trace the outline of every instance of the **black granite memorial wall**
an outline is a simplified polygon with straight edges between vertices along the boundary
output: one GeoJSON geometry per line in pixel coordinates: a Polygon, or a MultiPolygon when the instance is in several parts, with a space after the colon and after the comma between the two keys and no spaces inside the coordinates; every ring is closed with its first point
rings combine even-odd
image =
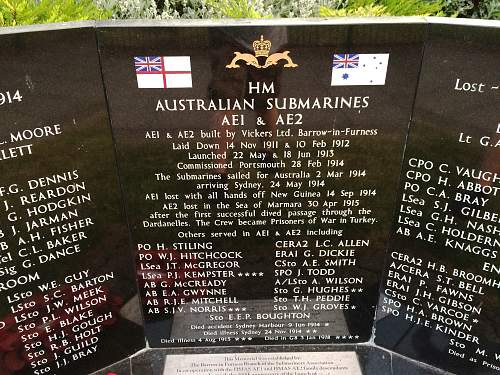
{"type": "Polygon", "coordinates": [[[98,32],[104,78],[134,247],[148,341],[155,347],[178,345],[234,345],[240,342],[273,343],[364,342],[371,336],[374,310],[404,144],[417,81],[425,23],[408,24],[274,27],[250,26],[228,28],[212,27],[157,28],[101,27],[98,32]],[[231,62],[239,52],[247,54],[246,61],[231,62]]]}
{"type": "Polygon", "coordinates": [[[0,254],[0,374],[87,374],[133,353],[145,346],[135,295],[137,291],[128,242],[128,233],[121,202],[112,141],[99,65],[94,28],[78,27],[60,30],[38,32],[31,30],[0,35],[0,70],[2,74],[0,93],[0,173],[1,177],[0,254]]]}
{"type": "Polygon", "coordinates": [[[397,209],[395,214],[393,236],[389,246],[377,320],[376,343],[408,356],[459,373],[498,374],[500,354],[498,299],[500,265],[497,258],[500,242],[499,230],[500,136],[500,123],[498,107],[500,95],[500,76],[491,66],[497,65],[500,57],[500,29],[481,26],[469,26],[431,23],[425,49],[418,91],[406,150],[397,209]]]}
{"type": "Polygon", "coordinates": [[[401,357],[386,359],[382,348],[458,374],[498,374],[500,370],[497,306],[500,265],[496,260],[500,242],[498,207],[499,169],[498,68],[500,29],[497,22],[405,18],[392,20],[284,21],[235,22],[230,25],[199,22],[115,22],[0,29],[0,164],[0,374],[86,374],[122,360],[144,348],[144,337],[152,348],[101,373],[163,374],[177,365],[159,358],[167,354],[231,352],[238,345],[244,352],[258,347],[307,352],[335,351],[330,358],[359,359],[351,373],[376,374],[418,371],[401,357]]]}

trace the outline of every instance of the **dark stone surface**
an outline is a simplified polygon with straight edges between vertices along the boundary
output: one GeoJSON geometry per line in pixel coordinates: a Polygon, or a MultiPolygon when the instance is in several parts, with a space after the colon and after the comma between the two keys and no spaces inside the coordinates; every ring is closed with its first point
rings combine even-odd
{"type": "Polygon", "coordinates": [[[285,346],[278,346],[262,346],[203,348],[199,348],[181,349],[177,348],[163,349],[150,349],[132,358],[132,371],[133,375],[158,375],[163,374],[166,357],[170,354],[198,354],[247,353],[268,353],[305,352],[339,352],[352,351],[356,352],[359,361],[360,367],[364,374],[382,375],[391,374],[391,355],[385,351],[373,347],[358,345],[325,345],[319,346],[315,345],[285,346]]]}
{"type": "Polygon", "coordinates": [[[104,369],[102,369],[92,374],[93,375],[130,375],[132,374],[131,369],[131,360],[128,358],[104,369]]]}
{"type": "Polygon", "coordinates": [[[4,286],[0,293],[0,374],[86,374],[122,359],[144,347],[143,329],[131,320],[138,320],[128,302],[137,292],[130,256],[127,229],[122,209],[111,134],[99,66],[94,29],[89,27],[54,31],[15,33],[0,36],[0,60],[2,104],[0,114],[2,209],[0,213],[1,243],[1,266],[0,281],[4,286]],[[73,361],[73,355],[82,358],[73,361]]]}
{"type": "MultiPolygon", "coordinates": [[[[327,351],[355,350],[365,375],[437,375],[443,372],[421,363],[434,365],[460,375],[499,374],[498,227],[500,158],[499,95],[500,29],[497,24],[467,25],[412,22],[335,25],[315,23],[290,26],[221,26],[151,27],[129,23],[129,27],[102,26],[97,33],[115,143],[112,139],[93,25],[88,23],[0,30],[0,174],[0,375],[87,374],[111,363],[115,364],[94,374],[162,375],[165,355],[191,353],[327,351]],[[390,53],[385,86],[330,86],[333,53],[390,53]],[[133,56],[190,56],[192,88],[144,89],[138,89],[133,56]],[[201,225],[194,211],[212,215],[250,210],[260,203],[297,202],[317,217],[334,216],[337,222],[307,222],[308,214],[299,214],[300,224],[272,224],[259,207],[254,219],[267,222],[251,226],[229,222],[201,225]],[[178,177],[177,162],[187,162],[199,142],[234,162],[272,161],[285,167],[256,166],[208,169],[200,173],[222,183],[200,188],[199,182],[178,177]],[[244,111],[245,126],[222,125],[222,118],[241,111],[157,110],[168,101],[193,98],[204,101],[256,100],[255,110],[244,111]],[[251,43],[262,35],[273,42],[270,54],[287,51],[298,67],[286,70],[283,59],[276,66],[255,68],[242,62],[240,69],[226,69],[236,51],[252,54],[251,43]],[[358,98],[363,105],[355,108],[313,109],[264,109],[269,98],[317,98],[358,98]],[[242,252],[233,266],[206,266],[205,260],[181,257],[215,252],[242,252]],[[375,218],[373,223],[340,223],[343,214],[324,214],[323,202],[354,209],[347,216],[375,218]],[[342,256],[320,255],[320,249],[355,248],[354,264],[331,264],[342,256]],[[224,284],[223,302],[200,302],[214,279],[224,284]],[[249,82],[273,83],[275,92],[253,96],[247,92],[249,82]],[[143,307],[147,337],[154,348],[117,363],[145,346],[139,308],[143,307]],[[243,187],[246,198],[225,198],[225,192],[238,193],[236,182],[262,183],[263,188],[243,187]],[[372,321],[379,296],[375,343],[400,355],[373,346],[357,345],[372,338],[372,321]],[[123,203],[128,214],[136,267],[133,272],[123,203]],[[326,284],[324,275],[306,274],[312,269],[334,270],[335,281],[326,284]],[[339,297],[344,306],[312,308],[313,303],[331,303],[326,297],[339,297]],[[296,122],[300,113],[301,124],[271,126],[281,114],[296,122]],[[307,291],[315,280],[338,289],[325,291],[307,291]],[[116,147],[125,198],[122,202],[113,147],[116,147]],[[223,277],[199,273],[204,268],[234,272],[223,277]],[[277,179],[275,173],[305,172],[301,177],[277,179]],[[229,137],[210,135],[228,130],[238,131],[233,144],[229,137]],[[408,140],[404,149],[418,78],[419,84],[408,140]],[[247,136],[240,130],[273,132],[269,135],[247,136]],[[155,227],[143,223],[161,221],[176,225],[155,227]],[[234,233],[236,237],[214,238],[214,232],[234,233]],[[174,280],[192,280],[197,285],[173,285],[174,280]],[[139,281],[142,306],[138,306],[135,278],[139,281]],[[404,150],[405,154],[397,202],[397,186],[404,150]],[[353,171],[365,170],[367,175],[347,177],[353,171]],[[333,229],[342,232],[315,234],[307,230],[326,231],[333,229]],[[323,131],[316,136],[304,135],[307,130],[323,131]],[[425,38],[424,64],[418,77],[425,38]],[[382,263],[389,242],[386,271],[382,263]],[[254,145],[256,157],[242,142],[254,145]],[[49,205],[58,202],[66,204],[53,210],[49,205]],[[268,125],[255,125],[260,116],[268,125]],[[358,206],[371,211],[359,214],[358,206]],[[364,197],[361,191],[377,191],[364,197]]],[[[288,219],[293,210],[285,206],[275,218],[288,219]]]]}
{"type": "Polygon", "coordinates": [[[406,357],[394,354],[392,357],[392,361],[391,366],[393,375],[441,375],[452,374],[422,363],[417,362],[410,360],[406,357]]]}
{"type": "MultiPolygon", "coordinates": [[[[134,245],[140,250],[136,256],[139,282],[142,292],[146,334],[151,346],[234,345],[249,337],[253,344],[277,343],[362,342],[370,338],[385,245],[389,231],[402,155],[420,63],[425,24],[322,25],[279,27],[104,27],[97,29],[111,118],[134,245]],[[189,313],[204,289],[172,286],[174,277],[192,279],[180,258],[182,254],[240,250],[243,257],[238,267],[222,269],[234,271],[234,277],[211,278],[224,280],[228,298],[236,299],[237,303],[200,303],[205,312],[189,313]],[[247,197],[236,200],[250,209],[261,200],[268,209],[270,202],[293,202],[307,209],[309,197],[291,195],[295,192],[318,192],[315,224],[307,224],[307,216],[299,214],[300,224],[284,225],[267,218],[264,225],[247,226],[238,224],[235,217],[231,223],[214,223],[215,214],[244,210],[236,207],[235,199],[223,199],[226,187],[229,193],[245,193],[247,197]],[[386,84],[377,86],[331,86],[333,53],[390,53],[386,84]],[[137,86],[133,56],[190,56],[193,88],[142,89],[137,86]],[[255,110],[241,111],[246,116],[246,125],[238,127],[221,125],[224,115],[240,114],[240,111],[160,111],[156,103],[191,97],[205,101],[256,99],[255,110]],[[257,69],[242,62],[239,69],[227,69],[235,52],[250,52],[252,42],[262,35],[272,41],[271,54],[287,50],[298,68],[285,69],[282,61],[275,67],[257,69]],[[365,98],[369,105],[365,108],[350,108],[297,110],[265,109],[267,98],[321,98],[365,98]],[[198,141],[218,148],[217,155],[232,159],[234,167],[199,171],[177,170],[177,162],[189,162],[188,153],[201,153],[195,149],[198,141]],[[371,210],[368,216],[377,220],[372,223],[343,224],[319,223],[324,204],[337,202],[342,209],[350,209],[353,216],[360,217],[354,202],[344,202],[349,191],[361,201],[360,206],[371,210]],[[335,272],[334,290],[308,292],[307,285],[314,285],[312,274],[305,276],[305,249],[310,249],[320,268],[335,272]],[[285,323],[284,330],[273,327],[267,332],[246,335],[229,320],[233,311],[248,313],[247,323],[256,323],[257,312],[272,314],[258,321],[285,323]],[[252,162],[251,153],[240,147],[240,140],[253,144],[258,152],[269,151],[268,159],[286,161],[286,166],[277,170],[240,166],[239,161],[252,162]],[[337,248],[355,248],[354,265],[334,266],[325,264],[335,256],[320,256],[319,249],[337,248]],[[309,298],[308,317],[293,318],[281,314],[287,303],[290,312],[294,296],[309,298]],[[176,176],[187,172],[212,177],[216,183],[229,178],[229,186],[200,188],[197,181],[180,179],[176,176]],[[345,307],[311,307],[317,296],[326,295],[350,295],[345,307]],[[238,192],[234,181],[245,182],[248,178],[233,179],[235,172],[250,173],[249,182],[261,182],[266,195],[263,199],[251,197],[257,189],[246,187],[238,192]],[[247,82],[274,83],[275,94],[248,95],[247,82]],[[206,228],[197,222],[192,210],[186,209],[186,202],[214,215],[206,228]],[[271,126],[279,115],[303,113],[302,124],[271,126]],[[267,135],[250,138],[242,133],[256,129],[273,133],[272,140],[279,140],[278,147],[266,146],[267,135]],[[233,148],[224,155],[226,129],[238,131],[233,148]],[[293,250],[299,243],[298,256],[276,259],[275,250],[293,250]],[[220,328],[208,328],[215,318],[237,333],[223,335],[220,328]],[[208,242],[214,247],[209,250],[183,250],[178,243],[194,246],[208,242]],[[276,178],[275,172],[299,172],[310,173],[298,178],[276,178]],[[236,232],[236,238],[210,238],[213,232],[236,232]],[[308,229],[327,231],[332,228],[342,231],[334,234],[306,234],[308,229]],[[173,149],[185,142],[192,130],[191,150],[173,149]],[[325,131],[324,135],[316,137],[301,135],[302,130],[325,131]],[[318,323],[318,330],[297,329],[297,324],[318,323]],[[293,280],[276,293],[277,281],[288,277],[293,280]],[[202,132],[222,132],[218,139],[201,138],[202,132]],[[360,189],[376,189],[376,196],[360,196],[360,189]],[[275,259],[296,262],[294,266],[275,266],[275,259]],[[366,170],[367,175],[359,178],[349,176],[350,171],[366,170]],[[292,240],[293,244],[278,248],[275,242],[281,239],[292,240]],[[367,241],[364,245],[340,245],[341,241],[367,241]],[[179,232],[190,232],[206,237],[182,237],[179,232]],[[286,181],[301,182],[302,187],[286,187],[286,181]],[[270,196],[272,191],[288,194],[288,198],[270,196]],[[309,152],[312,157],[297,158],[298,151],[309,152]],[[268,126],[255,125],[258,117],[264,118],[268,126]],[[201,199],[195,200],[183,194],[200,193],[201,199]],[[290,131],[290,135],[277,136],[276,129],[290,131]],[[370,134],[364,136],[352,135],[345,129],[370,134]],[[324,181],[324,185],[313,187],[310,180],[324,181]],[[328,158],[345,164],[328,166],[328,158]],[[291,156],[286,157],[286,142],[290,143],[291,156]],[[326,178],[328,171],[345,173],[326,178]],[[180,195],[173,199],[164,199],[164,194],[180,195]],[[258,172],[268,173],[268,177],[255,178],[258,172]],[[314,145],[311,140],[325,141],[323,146],[314,145]],[[325,151],[323,157],[317,157],[318,147],[325,151]],[[151,281],[170,287],[152,287],[151,281]],[[158,260],[158,252],[171,261],[158,260]],[[192,294],[180,302],[185,290],[192,294]],[[176,216],[178,211],[188,214],[187,218],[176,216]],[[295,144],[302,140],[306,146],[302,149],[295,144]],[[327,191],[335,191],[336,196],[327,196],[327,191]],[[322,165],[307,163],[319,159],[322,165]],[[271,230],[266,236],[257,232],[271,230]],[[164,227],[152,227],[161,221],[164,227]],[[231,205],[222,209],[221,202],[231,205]],[[335,156],[324,156],[334,150],[335,156]],[[170,215],[159,220],[157,215],[170,215]],[[296,279],[307,284],[294,284],[296,279]],[[167,297],[157,296],[166,291],[167,297]]],[[[286,220],[291,210],[284,207],[277,218],[286,220]]],[[[326,286],[324,276],[319,276],[318,286],[326,286]]],[[[259,208],[255,218],[264,219],[259,208]]],[[[197,267],[197,261],[191,261],[189,267],[197,267]]],[[[339,221],[342,214],[330,215],[339,221]]]]}
{"type": "Polygon", "coordinates": [[[211,353],[215,354],[226,353],[268,353],[273,352],[277,353],[294,352],[341,352],[352,351],[356,352],[363,375],[453,375],[440,370],[391,353],[377,347],[361,345],[301,345],[299,346],[260,346],[213,348],[199,348],[181,349],[177,348],[163,349],[149,349],[133,357],[131,361],[133,375],[163,375],[166,356],[170,354],[202,354],[211,353]]]}
{"type": "Polygon", "coordinates": [[[403,168],[400,209],[396,212],[394,235],[389,247],[388,268],[382,286],[376,329],[376,343],[409,357],[461,374],[499,374],[498,354],[500,349],[499,320],[499,266],[497,256],[500,243],[498,233],[500,155],[498,106],[500,94],[498,73],[492,67],[499,63],[500,28],[431,24],[403,168]]]}

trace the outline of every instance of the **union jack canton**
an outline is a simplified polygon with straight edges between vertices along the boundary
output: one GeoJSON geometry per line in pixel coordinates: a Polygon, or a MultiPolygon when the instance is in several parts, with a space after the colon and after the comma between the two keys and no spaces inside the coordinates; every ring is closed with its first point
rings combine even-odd
{"type": "Polygon", "coordinates": [[[138,57],[134,57],[135,66],[136,70],[136,73],[161,72],[162,72],[163,68],[162,56],[140,56],[138,57]]]}
{"type": "Polygon", "coordinates": [[[354,68],[358,68],[360,55],[358,54],[334,54],[333,63],[333,68],[336,69],[354,68]]]}

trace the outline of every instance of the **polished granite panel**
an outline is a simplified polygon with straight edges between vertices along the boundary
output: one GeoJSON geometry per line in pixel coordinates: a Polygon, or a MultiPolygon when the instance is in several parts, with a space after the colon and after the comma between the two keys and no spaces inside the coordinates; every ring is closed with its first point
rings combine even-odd
{"type": "Polygon", "coordinates": [[[110,366],[106,368],[100,370],[92,374],[93,375],[130,375],[132,374],[131,369],[131,362],[130,358],[128,358],[124,360],[110,366]]]}
{"type": "Polygon", "coordinates": [[[451,373],[435,368],[419,362],[413,361],[405,357],[393,353],[391,366],[393,375],[452,375],[451,373]]]}
{"type": "Polygon", "coordinates": [[[165,358],[170,354],[192,354],[197,353],[202,354],[211,353],[215,354],[226,353],[274,353],[297,352],[323,352],[327,357],[329,352],[355,352],[359,362],[363,375],[454,375],[414,361],[373,346],[357,345],[298,345],[296,346],[266,346],[232,347],[178,349],[174,348],[168,349],[150,349],[140,353],[131,359],[133,375],[164,375],[165,358]]]}
{"type": "Polygon", "coordinates": [[[299,26],[171,27],[100,27],[97,31],[113,131],[134,247],[147,336],[152,347],[256,344],[365,342],[370,338],[384,251],[389,231],[401,161],[420,64],[425,27],[424,23],[337,25],[319,23],[299,26]]]}
{"type": "Polygon", "coordinates": [[[500,370],[499,298],[500,278],[500,266],[498,262],[499,241],[500,137],[499,113],[500,81],[497,68],[500,57],[500,27],[463,26],[430,23],[417,97],[405,155],[398,208],[394,221],[394,235],[390,243],[376,324],[376,343],[401,354],[461,374],[498,374],[500,370]]]}
{"type": "Polygon", "coordinates": [[[323,345],[319,346],[315,345],[307,345],[281,346],[262,346],[201,348],[179,349],[174,348],[168,349],[151,349],[143,352],[132,358],[132,371],[133,375],[163,375],[166,356],[170,354],[201,354],[240,353],[269,353],[314,352],[355,352],[361,369],[364,374],[382,375],[391,374],[391,357],[388,352],[372,347],[357,345],[323,345]]]}
{"type": "Polygon", "coordinates": [[[101,77],[94,29],[90,27],[34,32],[30,28],[0,36],[0,125],[0,173],[1,177],[0,246],[0,374],[86,374],[122,359],[144,347],[143,329],[136,321],[141,320],[132,298],[137,292],[130,254],[127,229],[121,202],[112,140],[101,77]]]}
{"type": "Polygon", "coordinates": [[[293,27],[284,23],[224,26],[205,24],[108,23],[95,30],[92,23],[0,29],[1,67],[0,100],[0,375],[86,374],[115,362],[95,375],[162,374],[166,355],[188,353],[355,352],[364,375],[436,375],[445,373],[424,363],[435,365],[459,375],[488,375],[500,373],[498,291],[500,125],[498,117],[500,29],[497,24],[477,21],[398,19],[366,22],[298,21],[293,27]],[[400,354],[360,343],[372,339],[372,321],[381,280],[375,343],[400,354]],[[128,214],[136,268],[133,272],[123,205],[128,214]],[[146,319],[146,335],[153,348],[126,359],[144,347],[141,312],[146,319]],[[108,113],[102,83],[104,78],[110,108],[108,113]],[[117,182],[120,169],[124,201],[117,182]],[[420,83],[412,116],[417,79],[420,83]],[[389,239],[385,271],[382,263],[389,239]],[[419,78],[424,39],[425,53],[419,78]],[[115,164],[115,144],[120,165],[115,164]]]}

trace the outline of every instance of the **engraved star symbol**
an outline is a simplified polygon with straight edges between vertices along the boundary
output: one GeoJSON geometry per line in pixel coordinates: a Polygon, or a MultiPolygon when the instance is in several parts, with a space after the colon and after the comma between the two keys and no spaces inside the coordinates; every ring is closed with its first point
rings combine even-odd
{"type": "Polygon", "coordinates": [[[250,276],[250,273],[246,272],[245,275],[246,277],[250,276]]]}
{"type": "Polygon", "coordinates": [[[330,323],[326,322],[328,323],[325,323],[325,327],[329,326],[330,323]]]}
{"type": "Polygon", "coordinates": [[[238,311],[237,312],[241,310],[239,308],[235,308],[234,311],[238,311]]]}
{"type": "Polygon", "coordinates": [[[313,333],[317,333],[317,329],[316,331],[314,328],[313,333]]]}
{"type": "Polygon", "coordinates": [[[356,309],[356,307],[357,306],[353,305],[352,304],[351,309],[355,310],[353,309],[356,309]]]}
{"type": "Polygon", "coordinates": [[[259,276],[263,276],[265,274],[263,272],[259,272],[259,276]]]}
{"type": "Polygon", "coordinates": [[[253,271],[252,276],[256,277],[254,276],[257,276],[257,274],[258,273],[254,272],[253,271]]]}
{"type": "Polygon", "coordinates": [[[334,338],[339,339],[340,339],[340,336],[337,336],[334,338]]]}
{"type": "Polygon", "coordinates": [[[201,338],[197,341],[202,342],[202,339],[201,338]]]}
{"type": "Polygon", "coordinates": [[[231,308],[229,308],[228,311],[231,312],[234,310],[231,308]]]}
{"type": "Polygon", "coordinates": [[[356,292],[356,290],[357,289],[353,288],[352,287],[351,292],[356,292]]]}
{"type": "Polygon", "coordinates": [[[243,273],[238,273],[238,276],[241,277],[243,276],[243,273]]]}
{"type": "Polygon", "coordinates": [[[356,339],[359,339],[359,335],[357,335],[353,337],[356,339]]]}
{"type": "Polygon", "coordinates": [[[250,337],[246,340],[251,341],[253,339],[250,337]]]}
{"type": "Polygon", "coordinates": [[[343,337],[342,335],[342,339],[346,339],[346,338],[345,334],[343,337]]]}
{"type": "Polygon", "coordinates": [[[235,339],[235,341],[239,341],[240,340],[237,336],[235,339]]]}
{"type": "Polygon", "coordinates": [[[306,330],[306,333],[310,333],[310,330],[306,330]]]}
{"type": "Polygon", "coordinates": [[[363,288],[359,288],[358,290],[359,292],[363,292],[363,288]]]}
{"type": "Polygon", "coordinates": [[[242,307],[241,310],[242,311],[246,311],[246,307],[242,307]]]}
{"type": "Polygon", "coordinates": [[[354,337],[350,335],[349,334],[348,338],[351,339],[354,337]]]}
{"type": "Polygon", "coordinates": [[[243,341],[246,341],[246,338],[244,337],[240,339],[243,341]]]}
{"type": "Polygon", "coordinates": [[[473,319],[473,323],[478,323],[478,319],[473,319]]]}

